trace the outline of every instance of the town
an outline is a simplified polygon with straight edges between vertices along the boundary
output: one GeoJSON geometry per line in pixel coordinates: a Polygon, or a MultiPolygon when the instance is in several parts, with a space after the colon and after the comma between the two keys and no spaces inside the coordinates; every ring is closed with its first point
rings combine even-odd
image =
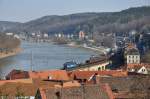
{"type": "Polygon", "coordinates": [[[71,0],[0,0],[0,13],[1,11],[0,20],[0,99],[150,99],[150,0],[71,0]]]}
{"type": "MultiPolygon", "coordinates": [[[[149,82],[150,84],[150,63],[143,60],[145,55],[149,49],[150,41],[149,42],[150,33],[142,33],[138,34],[134,31],[131,33],[123,35],[119,33],[115,33],[115,48],[111,49],[106,52],[99,55],[90,57],[90,59],[85,61],[85,63],[77,63],[74,61],[67,62],[63,64],[63,67],[59,70],[52,70],[36,71],[32,70],[32,66],[30,71],[18,70],[14,69],[7,75],[6,75],[5,79],[0,80],[0,93],[2,99],[16,99],[14,98],[21,99],[149,99],[150,87],[149,82]]],[[[79,37],[85,40],[84,32],[80,32],[79,37]]]]}

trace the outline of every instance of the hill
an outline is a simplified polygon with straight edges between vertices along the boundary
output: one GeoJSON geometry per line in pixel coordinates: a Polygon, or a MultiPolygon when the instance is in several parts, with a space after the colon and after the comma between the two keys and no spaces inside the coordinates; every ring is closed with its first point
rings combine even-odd
{"type": "Polygon", "coordinates": [[[86,31],[84,32],[90,33],[113,32],[127,32],[134,29],[140,32],[150,32],[150,6],[144,6],[146,7],[141,7],[131,8],[118,12],[113,12],[93,13],[80,13],[68,15],[59,16],[55,15],[49,16],[45,16],[41,18],[24,23],[4,22],[0,22],[0,31],[9,32],[36,32],[38,31],[52,33],[64,32],[65,33],[77,33],[81,30],[86,31]]]}
{"type": "Polygon", "coordinates": [[[5,21],[0,21],[0,32],[4,32],[5,31],[16,27],[20,25],[22,23],[17,22],[13,22],[5,21]]]}

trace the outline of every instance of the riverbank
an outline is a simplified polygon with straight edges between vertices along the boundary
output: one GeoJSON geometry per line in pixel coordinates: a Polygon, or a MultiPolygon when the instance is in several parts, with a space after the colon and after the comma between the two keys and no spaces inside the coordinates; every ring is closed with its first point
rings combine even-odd
{"type": "Polygon", "coordinates": [[[73,47],[82,48],[90,50],[97,52],[99,52],[103,54],[106,53],[106,48],[102,47],[91,47],[84,45],[78,45],[74,43],[65,44],[68,45],[66,46],[73,47]]]}
{"type": "Polygon", "coordinates": [[[19,54],[22,50],[21,48],[15,48],[17,49],[13,49],[13,50],[6,53],[7,52],[4,52],[0,53],[0,59],[6,58],[12,56],[19,54]]]}

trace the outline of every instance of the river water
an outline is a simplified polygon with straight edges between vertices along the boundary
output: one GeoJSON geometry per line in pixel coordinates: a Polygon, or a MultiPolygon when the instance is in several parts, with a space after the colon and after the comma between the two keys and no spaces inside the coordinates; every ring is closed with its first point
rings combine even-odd
{"type": "Polygon", "coordinates": [[[15,56],[10,57],[3,59],[0,60],[0,76],[1,78],[5,76],[7,74],[12,70],[14,69],[29,70],[31,69],[31,65],[33,69],[34,70],[43,70],[54,69],[58,69],[62,67],[65,62],[74,60],[75,61],[79,63],[83,62],[88,59],[92,55],[99,54],[93,51],[81,48],[69,47],[65,45],[54,45],[50,43],[35,43],[23,42],[21,46],[23,50],[21,53],[15,56]]]}

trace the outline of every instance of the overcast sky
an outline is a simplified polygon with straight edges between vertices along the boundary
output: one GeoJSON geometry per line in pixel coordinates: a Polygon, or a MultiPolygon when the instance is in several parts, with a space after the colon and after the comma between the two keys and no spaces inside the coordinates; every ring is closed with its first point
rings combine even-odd
{"type": "Polygon", "coordinates": [[[41,17],[47,15],[63,15],[75,13],[86,12],[111,12],[118,11],[132,7],[145,6],[146,4],[146,6],[150,5],[150,0],[0,0],[0,21],[11,21],[24,22],[41,17]]]}

